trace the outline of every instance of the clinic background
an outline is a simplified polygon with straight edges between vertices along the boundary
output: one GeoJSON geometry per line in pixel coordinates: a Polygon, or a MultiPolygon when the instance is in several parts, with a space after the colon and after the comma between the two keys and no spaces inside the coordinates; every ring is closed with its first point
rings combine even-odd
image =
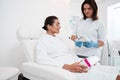
{"type": "MultiPolygon", "coordinates": [[[[82,16],[80,10],[81,12],[81,8],[80,6],[83,0],[0,0],[0,66],[11,66],[20,68],[21,64],[21,63],[25,61],[25,56],[21,48],[20,43],[18,40],[16,35],[18,28],[22,27],[24,28],[33,29],[37,27],[41,28],[43,25],[45,18],[50,15],[54,15],[58,17],[61,23],[61,30],[60,35],[65,38],[69,38],[68,37],[70,34],[70,22],[71,16],[82,16]]],[[[98,5],[99,11],[98,15],[101,22],[105,27],[106,32],[107,30],[107,22],[108,24],[107,15],[107,7],[111,5],[120,2],[120,0],[98,0],[96,1],[98,5]]]]}

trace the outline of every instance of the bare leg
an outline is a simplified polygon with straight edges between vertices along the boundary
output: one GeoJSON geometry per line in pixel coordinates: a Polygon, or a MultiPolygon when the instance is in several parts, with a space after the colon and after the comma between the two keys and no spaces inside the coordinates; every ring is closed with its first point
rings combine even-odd
{"type": "Polygon", "coordinates": [[[120,80],[120,75],[118,75],[116,79],[116,80],[120,80]]]}

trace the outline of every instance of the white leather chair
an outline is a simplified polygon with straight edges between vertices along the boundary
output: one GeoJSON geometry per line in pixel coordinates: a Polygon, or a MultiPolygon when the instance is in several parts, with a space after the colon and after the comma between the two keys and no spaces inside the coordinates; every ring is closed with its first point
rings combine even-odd
{"type": "MultiPolygon", "coordinates": [[[[17,34],[19,40],[20,40],[22,48],[23,48],[24,52],[25,55],[27,60],[26,62],[22,64],[22,70],[23,76],[31,80],[77,80],[76,74],[75,76],[74,73],[68,71],[57,67],[55,67],[43,65],[38,64],[34,62],[34,48],[37,40],[40,36],[40,33],[41,35],[40,29],[36,28],[37,29],[35,30],[34,30],[35,28],[34,28],[30,30],[30,28],[25,28],[23,29],[19,28],[17,34]],[[38,33],[35,31],[39,31],[38,33]],[[32,31],[34,32],[31,32],[32,31]]],[[[44,32],[41,33],[44,34],[44,32]]]]}

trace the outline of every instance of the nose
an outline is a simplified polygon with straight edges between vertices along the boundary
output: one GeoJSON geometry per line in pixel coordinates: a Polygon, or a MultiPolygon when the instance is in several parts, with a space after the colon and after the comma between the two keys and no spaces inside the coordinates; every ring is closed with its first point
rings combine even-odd
{"type": "Polygon", "coordinates": [[[90,10],[86,9],[85,12],[88,12],[90,10]]]}

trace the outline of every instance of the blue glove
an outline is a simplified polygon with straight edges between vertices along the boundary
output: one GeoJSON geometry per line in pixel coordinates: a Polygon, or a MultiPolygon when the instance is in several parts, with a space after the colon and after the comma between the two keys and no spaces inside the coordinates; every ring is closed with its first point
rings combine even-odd
{"type": "Polygon", "coordinates": [[[83,43],[84,42],[82,42],[78,40],[77,41],[76,39],[75,44],[77,47],[81,47],[83,43]]]}
{"type": "Polygon", "coordinates": [[[75,44],[77,47],[81,47],[83,43],[84,42],[82,42],[78,40],[77,41],[76,39],[75,44]]]}
{"type": "Polygon", "coordinates": [[[91,42],[89,42],[88,40],[87,42],[83,42],[83,46],[87,47],[85,48],[90,48],[94,47],[97,48],[98,46],[98,42],[89,41],[91,42]]]}

